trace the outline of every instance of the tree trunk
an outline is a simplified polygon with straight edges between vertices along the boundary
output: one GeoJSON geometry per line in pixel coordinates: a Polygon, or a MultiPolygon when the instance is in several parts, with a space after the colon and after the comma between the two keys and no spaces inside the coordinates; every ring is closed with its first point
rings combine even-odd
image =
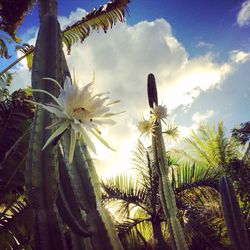
{"type": "Polygon", "coordinates": [[[156,249],[166,249],[166,243],[165,243],[161,228],[161,222],[157,215],[152,221],[153,235],[154,235],[155,245],[156,249]]]}

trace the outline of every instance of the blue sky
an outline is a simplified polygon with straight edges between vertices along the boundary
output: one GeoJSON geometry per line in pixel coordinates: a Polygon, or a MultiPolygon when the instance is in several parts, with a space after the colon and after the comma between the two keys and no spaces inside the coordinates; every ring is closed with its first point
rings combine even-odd
{"type": "MultiPolygon", "coordinates": [[[[235,125],[249,120],[250,102],[250,80],[249,76],[250,62],[250,1],[222,0],[218,1],[200,0],[134,0],[129,6],[129,15],[125,24],[118,24],[106,34],[102,32],[92,34],[84,43],[73,46],[71,55],[67,56],[68,63],[71,69],[75,69],[80,82],[85,83],[90,82],[94,69],[96,73],[97,88],[102,91],[109,90],[113,99],[121,99],[122,101],[117,110],[126,110],[126,115],[117,118],[117,125],[107,133],[112,145],[118,149],[116,154],[100,149],[98,160],[106,162],[106,176],[115,171],[115,165],[128,165],[128,160],[139,136],[135,126],[142,114],[147,115],[146,80],[147,74],[151,72],[155,74],[158,85],[159,98],[160,102],[167,105],[171,119],[179,128],[182,135],[188,135],[191,130],[197,129],[199,122],[207,122],[215,126],[219,120],[223,121],[229,132],[235,125]]],[[[84,13],[83,9],[89,12],[93,8],[105,3],[105,1],[60,0],[59,5],[59,20],[63,26],[81,18],[84,13]]],[[[29,15],[20,29],[18,35],[26,42],[34,43],[38,26],[37,7],[29,15]]],[[[23,63],[16,67],[14,86],[23,86],[30,83],[30,74],[23,63]]],[[[1,58],[1,69],[6,65],[1,58]]],[[[15,55],[8,61],[14,60],[15,55]]]]}

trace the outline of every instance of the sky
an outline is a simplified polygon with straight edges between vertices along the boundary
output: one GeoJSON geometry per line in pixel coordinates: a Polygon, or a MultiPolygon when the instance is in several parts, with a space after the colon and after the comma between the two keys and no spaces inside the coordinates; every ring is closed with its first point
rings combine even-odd
{"type": "MultiPolygon", "coordinates": [[[[103,178],[125,171],[131,167],[131,160],[139,137],[147,145],[147,138],[141,138],[136,126],[142,115],[147,116],[149,111],[147,101],[146,86],[147,74],[154,73],[157,82],[159,103],[167,106],[169,116],[168,121],[178,126],[181,136],[177,143],[181,144],[183,137],[189,135],[192,130],[196,130],[199,124],[206,122],[212,126],[216,126],[221,119],[228,133],[234,126],[249,120],[250,102],[250,80],[249,76],[250,62],[250,1],[228,0],[213,1],[209,0],[132,0],[129,6],[129,15],[126,15],[126,22],[115,26],[106,33],[101,31],[92,33],[82,44],[78,43],[72,47],[71,54],[66,56],[71,71],[75,70],[78,82],[83,85],[91,81],[95,72],[95,86],[98,91],[110,91],[110,99],[118,99],[122,101],[114,107],[114,111],[127,111],[115,118],[117,124],[108,130],[104,130],[104,136],[116,152],[109,150],[98,144],[97,153],[94,157],[100,174],[103,178]]],[[[80,18],[95,7],[107,3],[104,1],[60,0],[58,8],[59,19],[62,29],[80,18]]],[[[28,16],[17,34],[21,37],[23,42],[34,44],[38,28],[38,22],[37,7],[35,7],[28,16]]],[[[30,84],[30,73],[23,61],[14,68],[15,73],[12,90],[30,84]]],[[[15,54],[8,62],[1,60],[0,70],[15,59],[15,54]]]]}

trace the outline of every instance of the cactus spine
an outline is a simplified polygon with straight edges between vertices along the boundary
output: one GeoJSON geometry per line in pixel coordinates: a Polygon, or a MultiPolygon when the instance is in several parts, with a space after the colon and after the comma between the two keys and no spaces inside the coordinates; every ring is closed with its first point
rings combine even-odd
{"type": "MultiPolygon", "coordinates": [[[[157,119],[154,125],[154,134],[152,137],[152,147],[155,161],[157,167],[157,171],[159,178],[160,198],[164,213],[167,219],[168,219],[172,245],[172,248],[180,250],[188,249],[187,246],[182,228],[178,219],[177,218],[177,209],[176,204],[175,197],[168,175],[168,165],[166,157],[166,151],[162,133],[161,120],[157,119]]],[[[149,74],[148,77],[147,87],[148,89],[148,99],[150,108],[153,108],[158,105],[157,89],[156,88],[155,78],[153,74],[149,74]]]]}
{"type": "Polygon", "coordinates": [[[238,203],[234,188],[231,181],[229,177],[225,176],[222,176],[220,180],[219,187],[221,198],[222,207],[225,220],[231,242],[235,249],[244,250],[250,249],[249,247],[249,243],[247,234],[242,216],[238,203]]]}

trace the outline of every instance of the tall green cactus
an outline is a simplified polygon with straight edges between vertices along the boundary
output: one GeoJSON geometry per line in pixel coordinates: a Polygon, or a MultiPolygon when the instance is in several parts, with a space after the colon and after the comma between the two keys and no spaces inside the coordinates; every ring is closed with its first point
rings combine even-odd
{"type": "MultiPolygon", "coordinates": [[[[80,205],[80,208],[84,210],[86,214],[86,224],[88,227],[86,228],[90,234],[90,238],[93,249],[97,250],[122,249],[121,244],[119,240],[112,221],[108,213],[102,205],[101,202],[101,192],[99,180],[97,175],[92,161],[88,153],[86,146],[83,142],[78,141],[75,148],[74,157],[72,164],[68,168],[72,184],[80,205]]],[[[64,136],[60,139],[63,147],[65,161],[68,162],[70,134],[67,131],[64,136]]]]}
{"type": "MultiPolygon", "coordinates": [[[[182,228],[178,219],[177,218],[177,209],[176,204],[175,197],[168,175],[168,165],[166,157],[166,151],[164,142],[162,134],[162,130],[161,123],[160,119],[156,119],[154,125],[154,133],[152,137],[152,146],[154,157],[156,164],[159,178],[160,198],[163,209],[165,215],[168,220],[170,233],[171,236],[172,248],[180,250],[184,249],[188,249],[187,246],[182,228]]],[[[153,74],[149,74],[148,77],[147,87],[148,89],[148,99],[150,108],[152,109],[156,106],[158,106],[158,101],[156,85],[155,78],[153,74]]]]}
{"type": "MultiPolygon", "coordinates": [[[[35,224],[35,248],[48,250],[53,249],[66,249],[64,238],[60,226],[60,221],[55,203],[58,189],[58,174],[57,151],[57,147],[50,145],[44,150],[41,150],[44,144],[50,135],[50,131],[44,129],[45,127],[53,123],[54,117],[48,112],[37,106],[34,118],[27,159],[26,176],[26,185],[29,198],[33,207],[35,224]]],[[[56,17],[52,15],[45,15],[41,23],[36,44],[33,62],[32,79],[32,87],[46,90],[55,95],[59,92],[51,82],[41,79],[44,77],[50,77],[61,81],[62,76],[60,67],[62,63],[61,34],[60,27],[56,17]]],[[[33,95],[37,102],[50,102],[49,98],[41,93],[33,95]]]]}
{"type": "Polygon", "coordinates": [[[233,245],[235,249],[240,250],[245,250],[250,249],[248,238],[247,234],[242,215],[240,211],[240,210],[234,188],[231,181],[229,177],[225,176],[222,176],[219,183],[219,189],[221,197],[221,201],[225,220],[229,235],[230,238],[233,245]]]}

